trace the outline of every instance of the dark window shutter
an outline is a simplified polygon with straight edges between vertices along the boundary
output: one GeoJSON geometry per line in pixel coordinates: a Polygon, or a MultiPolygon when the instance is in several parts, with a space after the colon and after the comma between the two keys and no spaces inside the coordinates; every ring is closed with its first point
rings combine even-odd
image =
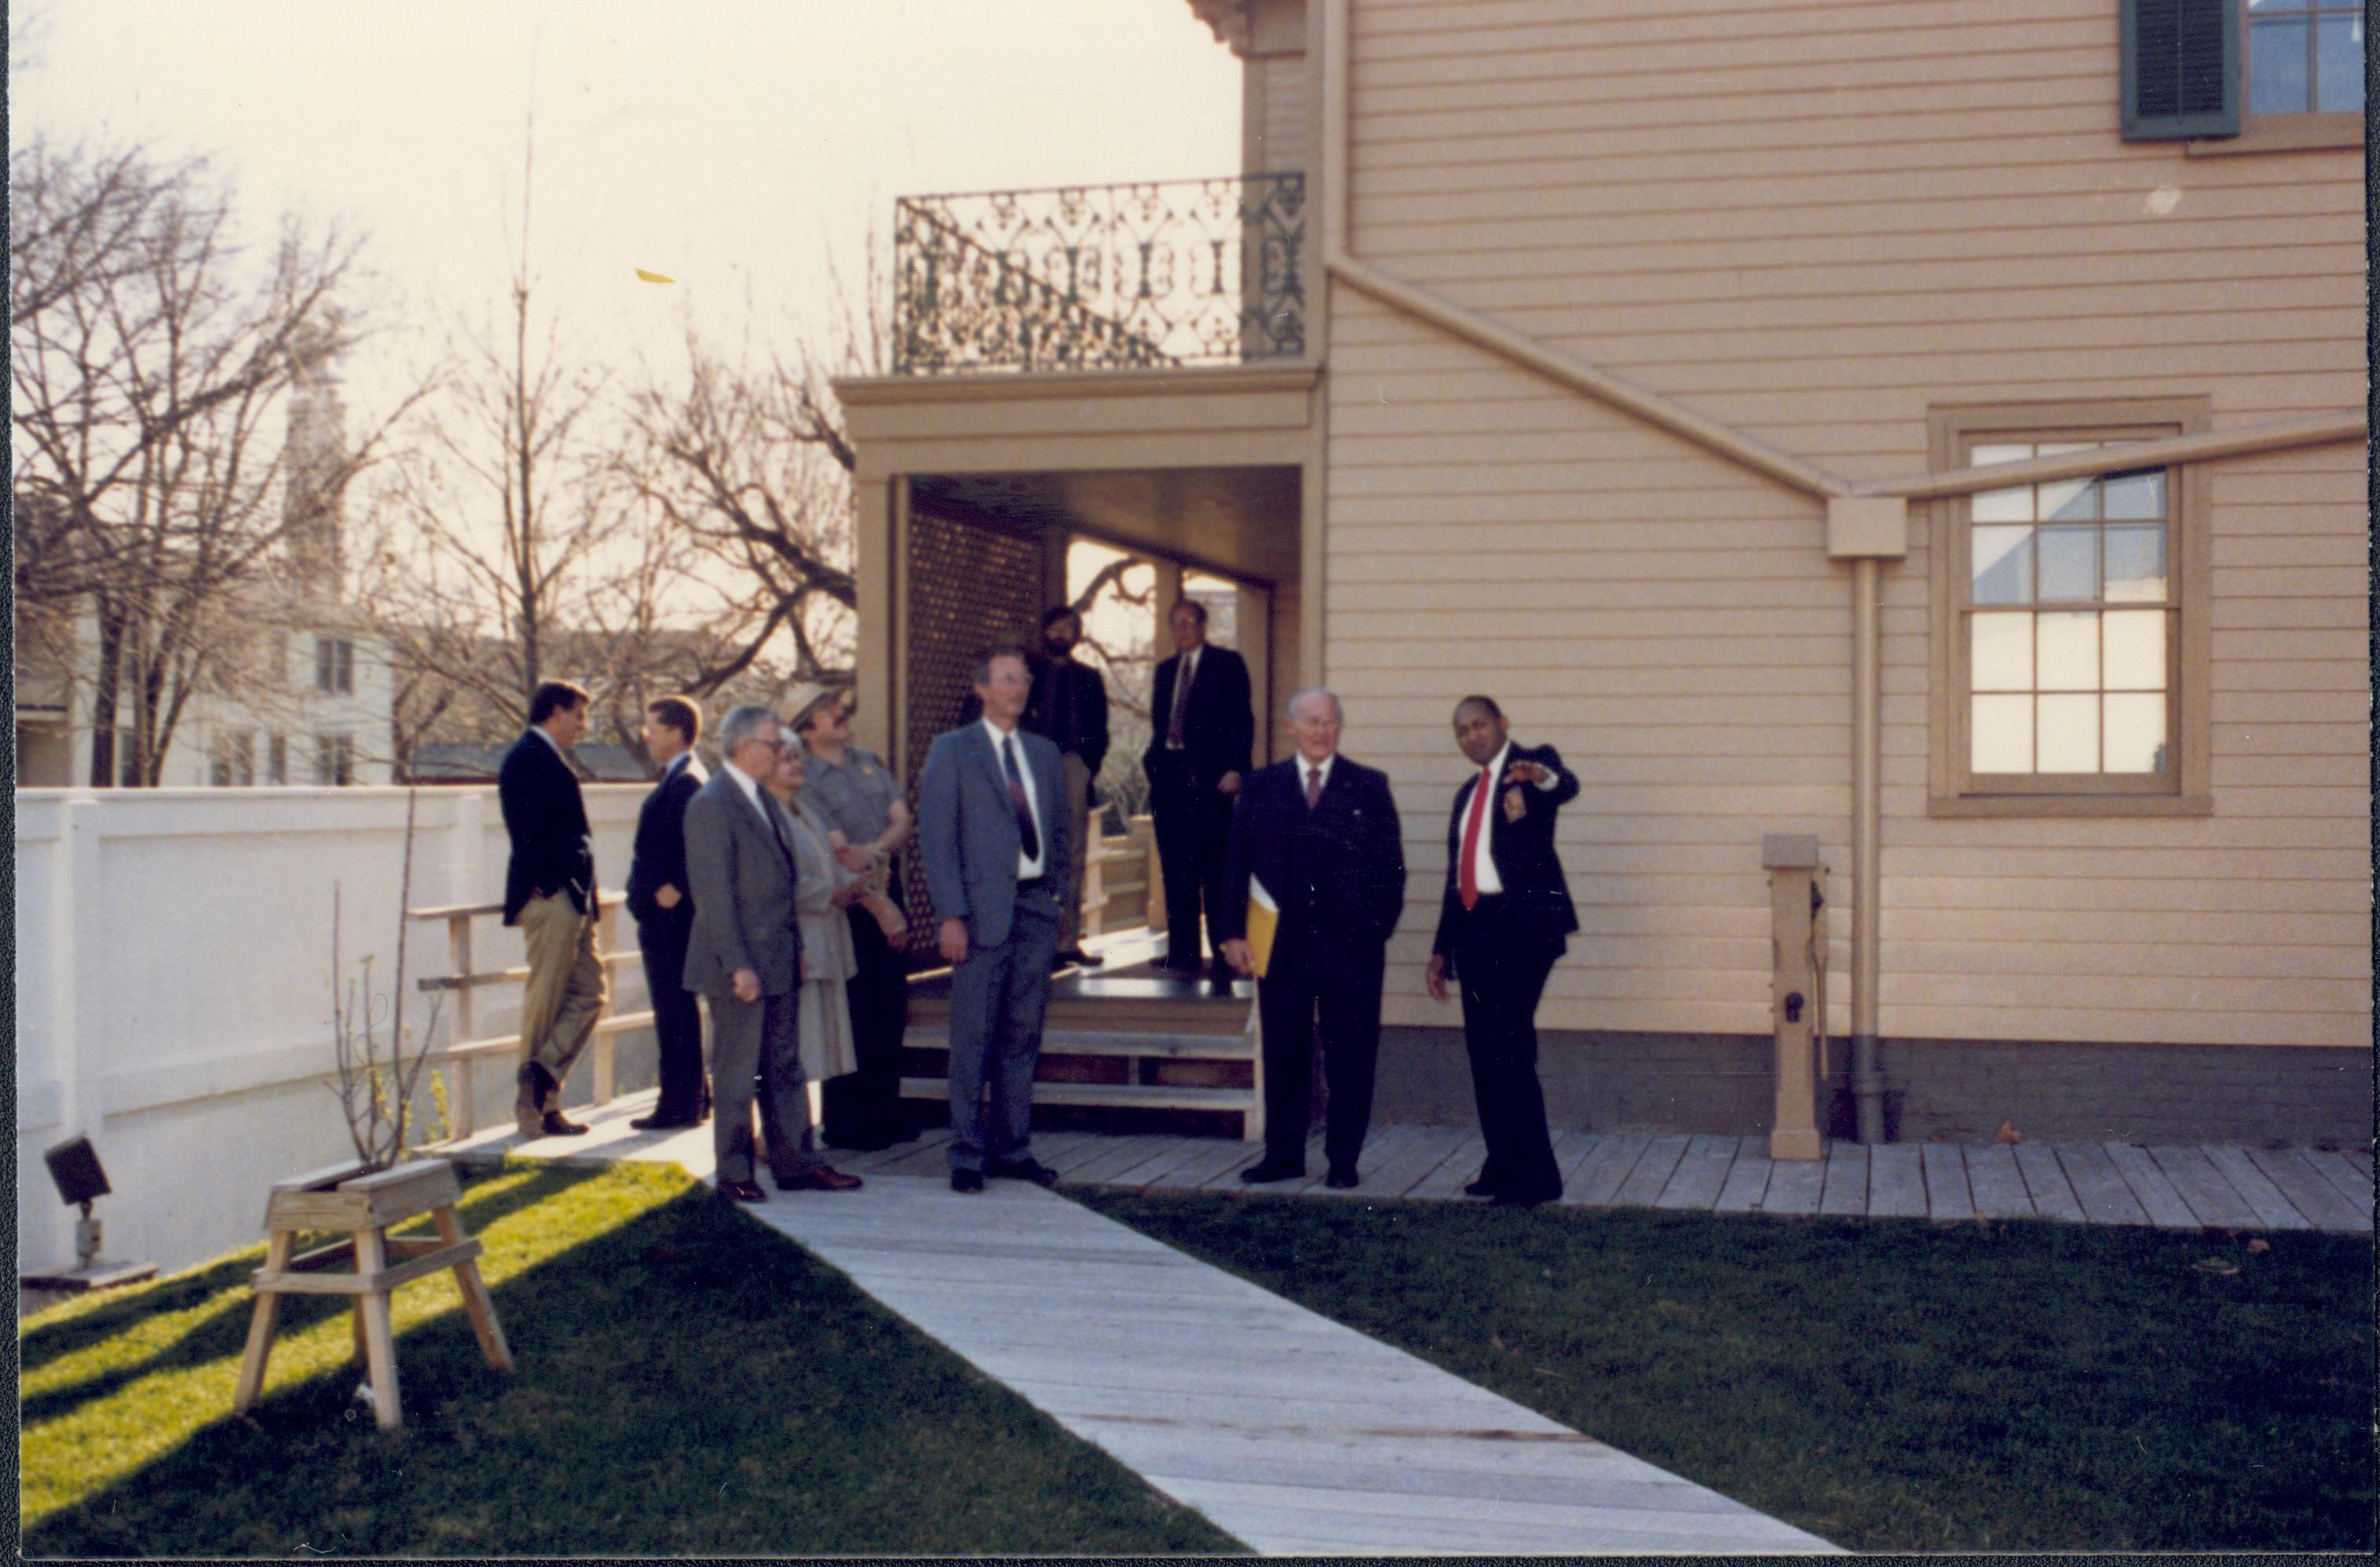
{"type": "Polygon", "coordinates": [[[2240,132],[2240,0],[2120,0],[2122,39],[2122,138],[2128,141],[2237,136],[2240,132]]]}

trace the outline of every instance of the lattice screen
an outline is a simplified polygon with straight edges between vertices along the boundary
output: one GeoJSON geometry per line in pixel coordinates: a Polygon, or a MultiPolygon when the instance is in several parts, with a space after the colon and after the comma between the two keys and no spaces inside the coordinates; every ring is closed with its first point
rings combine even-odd
{"type": "MultiPolygon", "coordinates": [[[[1042,557],[1038,540],[917,512],[910,516],[908,541],[909,595],[906,607],[905,763],[910,798],[915,801],[917,778],[934,737],[957,724],[972,690],[972,663],[983,650],[1007,641],[1030,648],[1043,605],[1042,557]]],[[[904,856],[905,905],[910,917],[912,966],[938,966],[936,927],[925,884],[921,854],[904,856]]]]}

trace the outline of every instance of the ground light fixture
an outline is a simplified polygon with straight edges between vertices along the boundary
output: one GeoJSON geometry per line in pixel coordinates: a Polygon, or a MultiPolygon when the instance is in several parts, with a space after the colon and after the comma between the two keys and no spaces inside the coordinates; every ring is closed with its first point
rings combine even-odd
{"type": "Polygon", "coordinates": [[[43,1158],[62,1201],[81,1210],[76,1225],[76,1267],[67,1270],[20,1276],[20,1289],[77,1294],[131,1283],[152,1277],[158,1271],[154,1263],[106,1261],[101,1257],[103,1226],[93,1209],[97,1199],[113,1192],[95,1148],[87,1136],[78,1136],[45,1150],[43,1158]]]}

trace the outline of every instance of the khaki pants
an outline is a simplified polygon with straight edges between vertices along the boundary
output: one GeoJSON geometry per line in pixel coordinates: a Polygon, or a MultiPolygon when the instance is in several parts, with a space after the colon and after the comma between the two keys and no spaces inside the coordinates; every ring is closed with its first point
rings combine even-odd
{"type": "Polygon", "coordinates": [[[1069,751],[1062,757],[1062,772],[1066,793],[1072,856],[1061,898],[1060,921],[1056,951],[1068,953],[1079,947],[1084,883],[1089,848],[1087,840],[1089,820],[1087,798],[1092,776],[1081,756],[1069,751]]]}
{"type": "Polygon", "coordinates": [[[550,1074],[558,1087],[542,1109],[558,1108],[560,1085],[587,1046],[608,996],[607,972],[597,950],[597,919],[591,912],[582,916],[565,891],[527,902],[517,919],[526,941],[529,974],[525,986],[521,1024],[523,1063],[534,1062],[550,1074]]]}

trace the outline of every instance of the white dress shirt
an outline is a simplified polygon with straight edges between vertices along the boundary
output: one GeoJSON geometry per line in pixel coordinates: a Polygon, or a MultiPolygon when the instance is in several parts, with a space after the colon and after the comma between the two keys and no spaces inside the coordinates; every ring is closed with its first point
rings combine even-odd
{"type": "MultiPolygon", "coordinates": [[[[1172,699],[1175,704],[1186,701],[1185,694],[1195,677],[1195,673],[1203,647],[1199,647],[1179,655],[1180,662],[1172,699]]],[[[1175,745],[1167,739],[1166,749],[1180,750],[1186,748],[1187,716],[1184,709],[1184,744],[1175,745]]],[[[1172,711],[1171,706],[1164,717],[1163,735],[1170,735],[1172,711]]]]}
{"type": "MultiPolygon", "coordinates": [[[[1481,895],[1500,894],[1504,891],[1491,854],[1494,818],[1502,808],[1493,796],[1509,763],[1512,746],[1508,739],[1483,771],[1485,776],[1476,783],[1489,794],[1478,838],[1473,852],[1473,876],[1476,890],[1481,895]]],[[[1543,792],[1556,787],[1560,778],[1549,769],[1541,769],[1542,775],[1535,786],[1543,792]]],[[[1477,798],[1475,794],[1464,806],[1466,822],[1477,798]]]]}
{"type": "MultiPolygon", "coordinates": [[[[1015,746],[1017,771],[1036,828],[1036,852],[1028,855],[1020,850],[1018,876],[1020,881],[1030,881],[1044,875],[1048,844],[1032,768],[1022,745],[1019,741],[1015,746]]],[[[995,763],[1000,765],[1004,783],[1006,776],[1005,763],[1002,760],[1003,743],[1011,739],[1017,732],[1002,729],[987,715],[981,723],[992,745],[995,763]]]]}

